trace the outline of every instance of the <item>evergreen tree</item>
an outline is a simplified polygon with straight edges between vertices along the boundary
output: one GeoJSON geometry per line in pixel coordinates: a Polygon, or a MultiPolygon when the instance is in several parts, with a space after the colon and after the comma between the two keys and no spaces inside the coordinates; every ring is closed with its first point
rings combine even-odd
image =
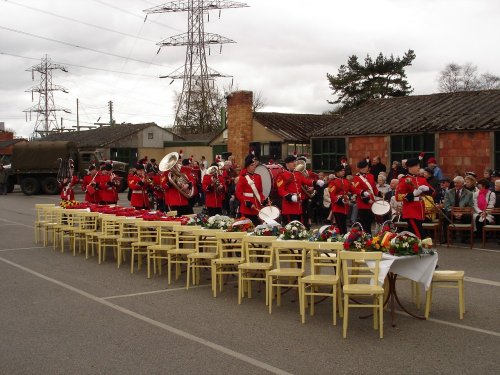
{"type": "Polygon", "coordinates": [[[328,102],[332,104],[340,104],[340,111],[356,107],[368,100],[374,98],[381,98],[405,96],[409,95],[413,90],[406,79],[405,67],[410,66],[416,56],[413,50],[408,50],[402,58],[391,55],[389,58],[380,53],[374,61],[368,54],[364,61],[364,65],[359,62],[357,56],[353,55],[348,58],[347,65],[341,65],[337,75],[327,74],[330,87],[333,91],[333,95],[337,95],[337,100],[328,102]]]}

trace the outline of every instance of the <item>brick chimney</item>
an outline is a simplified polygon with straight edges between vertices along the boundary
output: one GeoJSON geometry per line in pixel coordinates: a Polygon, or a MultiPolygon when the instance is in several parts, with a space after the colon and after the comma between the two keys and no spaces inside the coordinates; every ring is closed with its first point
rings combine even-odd
{"type": "Polygon", "coordinates": [[[228,142],[228,151],[232,153],[237,164],[243,167],[245,157],[249,152],[249,144],[252,140],[253,112],[253,91],[237,91],[230,94],[227,98],[227,120],[228,142]]]}

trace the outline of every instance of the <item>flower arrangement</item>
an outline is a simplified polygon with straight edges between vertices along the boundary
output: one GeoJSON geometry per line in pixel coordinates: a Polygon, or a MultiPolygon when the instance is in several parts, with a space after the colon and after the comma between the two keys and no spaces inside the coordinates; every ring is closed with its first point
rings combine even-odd
{"type": "Polygon", "coordinates": [[[255,227],[253,233],[252,231],[251,235],[260,236],[273,236],[277,237],[279,236],[281,232],[280,231],[281,227],[279,226],[271,226],[266,224],[262,224],[255,227]]]}
{"type": "Polygon", "coordinates": [[[208,218],[205,226],[209,229],[220,229],[227,230],[232,224],[233,223],[233,219],[227,216],[221,215],[216,215],[208,218]]]}
{"type": "Polygon", "coordinates": [[[301,240],[309,238],[309,234],[305,227],[301,222],[297,221],[293,221],[289,223],[284,227],[280,229],[279,239],[286,240],[301,240]]]}
{"type": "Polygon", "coordinates": [[[201,212],[194,216],[192,216],[187,218],[186,225],[192,226],[197,225],[199,225],[206,228],[208,221],[209,216],[201,212]]]}
{"type": "Polygon", "coordinates": [[[254,226],[251,220],[247,218],[243,217],[236,219],[235,220],[232,224],[226,231],[229,232],[249,232],[253,230],[254,226]]]}
{"type": "Polygon", "coordinates": [[[367,243],[371,238],[369,234],[358,228],[352,228],[351,231],[344,235],[343,239],[344,243],[343,246],[344,250],[361,251],[365,249],[367,243]]]}
{"type": "Polygon", "coordinates": [[[310,238],[310,241],[319,242],[343,242],[343,238],[340,232],[339,228],[333,225],[328,226],[324,226],[319,229],[314,229],[310,238]]]}
{"type": "Polygon", "coordinates": [[[390,247],[390,242],[397,234],[393,232],[394,228],[389,225],[384,224],[381,229],[377,234],[367,241],[365,245],[365,251],[377,251],[388,252],[390,247]]]}
{"type": "Polygon", "coordinates": [[[412,233],[405,231],[399,234],[392,239],[390,242],[389,254],[397,256],[415,255],[430,254],[434,254],[432,247],[432,239],[428,238],[421,240],[412,233]]]}
{"type": "Polygon", "coordinates": [[[66,208],[73,208],[73,206],[81,205],[79,204],[81,203],[75,200],[61,200],[60,205],[61,207],[66,208]]]}

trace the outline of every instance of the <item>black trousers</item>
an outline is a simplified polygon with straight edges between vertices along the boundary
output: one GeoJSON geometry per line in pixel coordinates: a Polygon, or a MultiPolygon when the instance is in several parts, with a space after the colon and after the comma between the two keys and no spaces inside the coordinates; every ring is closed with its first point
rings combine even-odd
{"type": "Polygon", "coordinates": [[[211,207],[207,207],[208,214],[209,216],[222,215],[222,208],[211,207]]]}
{"type": "Polygon", "coordinates": [[[339,213],[334,212],[333,215],[334,216],[337,227],[340,229],[341,234],[346,234],[347,232],[347,217],[345,214],[339,213]]]}
{"type": "Polygon", "coordinates": [[[183,206],[170,206],[170,210],[173,211],[177,211],[177,216],[189,215],[194,213],[193,209],[191,206],[187,205],[183,206]]]}
{"type": "Polygon", "coordinates": [[[301,219],[302,219],[302,215],[288,214],[290,215],[282,215],[282,225],[284,226],[292,221],[298,221],[302,222],[301,219]]]}
{"type": "Polygon", "coordinates": [[[374,216],[371,210],[369,209],[358,209],[358,220],[362,226],[364,231],[367,233],[371,234],[371,227],[373,222],[374,216]]]}

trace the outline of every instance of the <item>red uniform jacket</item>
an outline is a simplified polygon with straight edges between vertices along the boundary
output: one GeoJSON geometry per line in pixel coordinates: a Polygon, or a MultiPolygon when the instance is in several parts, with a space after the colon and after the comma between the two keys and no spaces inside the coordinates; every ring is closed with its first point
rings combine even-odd
{"type": "Polygon", "coordinates": [[[248,173],[246,169],[243,169],[240,174],[236,188],[236,196],[240,203],[240,213],[243,215],[258,215],[258,210],[261,206],[258,201],[254,194],[253,190],[248,181],[246,176],[248,176],[255,185],[255,187],[259,195],[260,201],[263,202],[265,198],[262,192],[262,181],[260,175],[255,173],[253,174],[248,173]],[[257,209],[250,208],[253,204],[257,209]]]}
{"type": "MultiPolygon", "coordinates": [[[[189,205],[189,200],[183,195],[173,186],[169,182],[168,176],[173,172],[167,171],[162,175],[161,180],[161,185],[165,192],[165,201],[166,205],[170,207],[175,206],[185,206],[189,205]]],[[[196,193],[196,182],[191,174],[185,174],[185,176],[191,184],[191,185],[194,190],[193,197],[196,193]]]]}
{"type": "Polygon", "coordinates": [[[359,190],[361,192],[358,195],[356,202],[358,209],[371,209],[372,203],[369,203],[362,199],[363,197],[362,192],[368,192],[370,195],[369,199],[373,201],[378,194],[378,190],[372,174],[368,173],[363,176],[371,186],[371,190],[361,177],[359,173],[354,176],[353,183],[354,188],[359,190]]]}
{"type": "Polygon", "coordinates": [[[413,191],[422,185],[430,187],[426,179],[425,178],[411,175],[407,175],[401,178],[396,189],[395,196],[397,201],[403,202],[402,209],[402,217],[405,219],[414,219],[422,221],[424,220],[425,212],[424,194],[431,194],[432,190],[423,193],[416,197],[413,196],[413,191]]]}
{"type": "Polygon", "coordinates": [[[349,211],[349,202],[344,203],[343,201],[346,195],[350,193],[358,195],[361,193],[360,189],[356,189],[350,181],[344,178],[337,178],[337,177],[329,182],[328,189],[332,203],[331,208],[332,212],[347,215],[349,211]]]}
{"type": "Polygon", "coordinates": [[[128,187],[132,190],[130,203],[132,207],[143,208],[149,208],[149,200],[147,192],[147,188],[150,187],[148,183],[143,181],[142,177],[135,175],[133,175],[128,177],[128,187]]]}
{"type": "Polygon", "coordinates": [[[74,186],[79,183],[79,180],[77,176],[72,176],[71,180],[67,184],[61,185],[61,189],[60,196],[62,200],[66,200],[70,201],[74,200],[74,191],[73,186],[74,186]]]}
{"type": "Polygon", "coordinates": [[[202,181],[202,188],[205,193],[205,202],[207,207],[214,208],[222,208],[222,203],[226,193],[227,189],[224,183],[224,179],[222,175],[213,176],[208,174],[205,174],[202,181]],[[218,179],[219,185],[219,189],[214,189],[214,178],[218,179]]]}
{"type": "Polygon", "coordinates": [[[164,193],[163,189],[161,185],[161,175],[159,174],[155,174],[151,177],[152,181],[153,193],[156,199],[159,200],[164,200],[164,193]]]}
{"type": "Polygon", "coordinates": [[[305,177],[303,174],[297,171],[293,172],[288,171],[284,171],[277,177],[276,182],[278,193],[282,198],[282,214],[287,215],[291,214],[294,215],[298,215],[302,214],[301,196],[302,192],[301,185],[311,186],[315,183],[313,180],[305,177]],[[298,194],[298,202],[290,202],[285,197],[290,194],[298,194]]]}
{"type": "MultiPolygon", "coordinates": [[[[91,203],[97,203],[97,193],[95,190],[93,194],[89,193],[87,187],[88,189],[88,185],[92,182],[93,176],[91,175],[87,175],[83,177],[82,185],[82,189],[85,193],[85,201],[91,203]]],[[[95,184],[95,178],[93,183],[95,184]]]]}
{"type": "Polygon", "coordinates": [[[95,181],[97,184],[98,189],[96,193],[98,197],[98,202],[102,202],[100,201],[115,203],[118,201],[118,195],[116,190],[116,186],[112,180],[112,176],[109,174],[103,174],[102,172],[96,177],[95,181]]]}

